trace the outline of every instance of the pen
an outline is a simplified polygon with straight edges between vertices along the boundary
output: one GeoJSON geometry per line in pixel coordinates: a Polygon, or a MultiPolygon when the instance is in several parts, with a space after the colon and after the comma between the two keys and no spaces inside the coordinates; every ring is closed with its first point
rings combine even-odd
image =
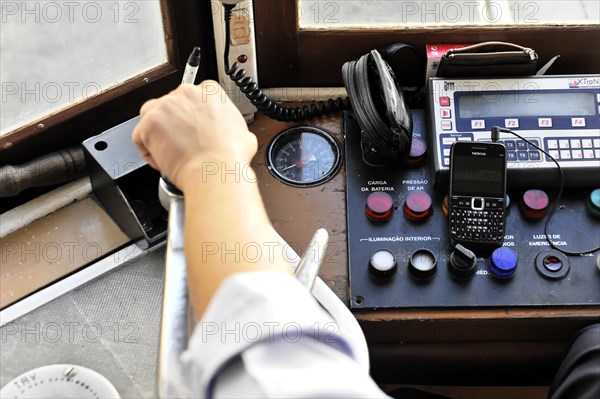
{"type": "MultiPolygon", "coordinates": [[[[194,48],[188,59],[181,84],[194,84],[195,80],[198,70],[200,62],[201,56],[201,51],[200,47],[194,47],[194,48]]],[[[182,195],[182,192],[174,185],[163,175],[161,177],[165,184],[164,190],[169,192],[174,195],[182,195]]]]}
{"type": "MultiPolygon", "coordinates": [[[[190,55],[187,63],[183,72],[183,79],[180,84],[189,84],[193,85],[196,79],[196,75],[198,72],[198,68],[200,65],[200,47],[194,47],[194,49],[190,55]]],[[[174,184],[169,181],[166,176],[162,176],[162,178],[166,184],[166,188],[172,193],[176,195],[181,195],[182,193],[174,184]]]]}
{"type": "Polygon", "coordinates": [[[201,58],[201,51],[200,47],[194,47],[194,48],[188,59],[184,72],[183,77],[182,84],[194,84],[196,76],[199,66],[201,58]]]}

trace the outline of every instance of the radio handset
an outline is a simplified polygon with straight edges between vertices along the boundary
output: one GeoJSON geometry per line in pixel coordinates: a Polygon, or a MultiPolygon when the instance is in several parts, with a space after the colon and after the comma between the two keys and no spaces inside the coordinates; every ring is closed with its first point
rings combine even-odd
{"type": "Polygon", "coordinates": [[[380,165],[400,160],[406,151],[410,150],[412,138],[412,117],[404,99],[402,88],[396,79],[391,68],[383,59],[377,50],[373,50],[356,61],[346,62],[342,68],[343,79],[357,122],[361,128],[361,142],[363,158],[368,164],[380,165]]]}

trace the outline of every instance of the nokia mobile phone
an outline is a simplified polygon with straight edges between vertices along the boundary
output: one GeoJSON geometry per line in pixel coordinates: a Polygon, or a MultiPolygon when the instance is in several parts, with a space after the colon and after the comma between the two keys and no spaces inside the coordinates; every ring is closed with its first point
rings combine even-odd
{"type": "Polygon", "coordinates": [[[449,233],[451,245],[461,244],[475,252],[484,253],[492,251],[503,244],[505,228],[506,168],[506,151],[504,145],[499,143],[472,142],[468,141],[456,141],[451,148],[450,167],[449,218],[449,233]]]}

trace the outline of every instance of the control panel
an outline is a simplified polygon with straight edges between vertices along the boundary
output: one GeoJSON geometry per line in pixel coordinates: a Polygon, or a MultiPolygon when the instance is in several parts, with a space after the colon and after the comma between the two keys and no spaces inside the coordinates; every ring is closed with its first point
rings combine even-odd
{"type": "MultiPolygon", "coordinates": [[[[600,305],[600,274],[598,252],[574,256],[567,256],[551,247],[544,233],[545,218],[557,195],[557,188],[541,186],[532,182],[530,186],[509,188],[506,200],[504,245],[483,257],[460,245],[453,248],[449,245],[448,204],[448,186],[434,188],[435,171],[431,166],[431,158],[442,159],[446,143],[439,131],[431,132],[426,131],[425,110],[413,110],[413,139],[411,153],[395,165],[371,166],[362,160],[360,128],[349,111],[344,115],[350,307],[354,309],[396,308],[557,307],[600,305]],[[438,146],[428,146],[428,132],[436,135],[438,146]]],[[[600,245],[600,185],[566,189],[548,228],[548,234],[556,245],[569,251],[580,251],[600,245]]],[[[525,134],[546,146],[554,139],[559,146],[563,137],[525,134]]],[[[531,154],[535,151],[506,136],[508,150],[511,139],[517,152],[522,151],[531,154]]],[[[472,139],[483,139],[483,134],[460,132],[449,133],[472,139]]],[[[581,131],[568,139],[584,141],[592,137],[581,131]]],[[[477,225],[477,216],[472,221],[477,225]]]]}
{"type": "MultiPolygon", "coordinates": [[[[429,80],[429,103],[428,108],[435,179],[443,185],[447,182],[451,145],[456,140],[489,141],[492,126],[508,128],[542,149],[558,161],[565,175],[565,185],[570,187],[600,185],[600,75],[579,76],[536,76],[519,78],[469,79],[433,78],[429,80]]],[[[501,133],[501,141],[506,145],[508,166],[508,187],[524,187],[534,184],[552,183],[557,180],[558,170],[554,162],[537,148],[509,133],[501,133]]]]}

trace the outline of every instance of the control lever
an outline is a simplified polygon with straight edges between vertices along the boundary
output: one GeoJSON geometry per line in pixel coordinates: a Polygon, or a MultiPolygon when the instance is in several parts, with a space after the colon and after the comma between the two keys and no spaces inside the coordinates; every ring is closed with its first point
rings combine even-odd
{"type": "Polygon", "coordinates": [[[184,249],[184,221],[185,211],[183,195],[174,185],[162,178],[159,182],[158,194],[160,203],[169,212],[166,258],[163,299],[157,373],[157,393],[160,398],[181,397],[180,387],[188,386],[181,380],[185,374],[181,370],[180,356],[187,347],[188,337],[188,298],[186,264],[184,249]]]}
{"type": "Polygon", "coordinates": [[[307,249],[303,255],[295,271],[295,276],[302,284],[306,288],[310,291],[312,290],[326,252],[329,237],[328,233],[325,229],[321,228],[316,231],[311,240],[307,249]]]}

